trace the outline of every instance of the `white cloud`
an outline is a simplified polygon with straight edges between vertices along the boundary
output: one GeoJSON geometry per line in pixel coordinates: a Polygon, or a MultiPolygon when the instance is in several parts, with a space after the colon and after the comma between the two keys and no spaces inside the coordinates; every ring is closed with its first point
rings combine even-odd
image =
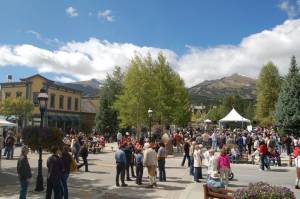
{"type": "Polygon", "coordinates": [[[35,68],[40,72],[50,72],[80,80],[85,80],[93,78],[100,79],[104,79],[107,73],[111,72],[116,65],[125,69],[129,62],[136,53],[146,57],[149,52],[155,58],[159,52],[163,52],[171,66],[178,72],[185,81],[187,86],[191,86],[206,80],[223,77],[234,73],[238,73],[252,77],[257,77],[262,65],[272,60],[279,68],[280,74],[285,74],[288,70],[290,59],[292,55],[296,55],[300,64],[300,19],[295,20],[288,20],[272,29],[263,31],[249,36],[242,39],[238,45],[223,45],[207,48],[203,48],[188,46],[187,52],[180,56],[171,50],[144,46],[140,46],[129,43],[113,43],[108,41],[91,38],[84,42],[70,42],[65,44],[56,50],[51,50],[39,48],[35,46],[26,44],[18,45],[0,45],[0,66],[18,65],[35,68]]]}
{"type": "Polygon", "coordinates": [[[300,8],[300,0],[297,0],[296,5],[294,5],[289,2],[289,0],[283,0],[278,6],[282,11],[286,12],[288,16],[290,19],[295,18],[298,14],[299,16],[300,8]]]}
{"type": "Polygon", "coordinates": [[[58,39],[56,38],[51,39],[51,38],[44,37],[38,32],[33,30],[30,30],[26,31],[26,33],[34,35],[36,38],[38,40],[46,44],[46,45],[58,47],[56,46],[62,46],[64,43],[58,39]]]}
{"type": "Polygon", "coordinates": [[[54,81],[65,83],[75,82],[76,80],[75,79],[64,76],[56,76],[54,79],[54,81]]]}
{"type": "Polygon", "coordinates": [[[114,20],[114,16],[112,15],[112,11],[108,9],[107,9],[103,11],[99,11],[98,13],[98,17],[102,18],[110,22],[113,22],[114,20]]]}
{"type": "Polygon", "coordinates": [[[78,13],[76,9],[70,6],[71,7],[66,8],[66,10],[65,11],[68,16],[73,17],[77,17],[78,15],[78,13]]]}

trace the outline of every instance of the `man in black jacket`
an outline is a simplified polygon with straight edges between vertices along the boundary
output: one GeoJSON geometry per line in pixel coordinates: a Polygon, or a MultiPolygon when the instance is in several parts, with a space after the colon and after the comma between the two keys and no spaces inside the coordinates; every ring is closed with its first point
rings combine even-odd
{"type": "Polygon", "coordinates": [[[19,159],[17,163],[17,172],[19,177],[21,190],[20,188],[20,194],[19,198],[22,199],[26,199],[27,192],[29,181],[30,178],[32,177],[31,170],[27,157],[29,150],[26,146],[24,146],[21,151],[21,154],[19,159]]]}
{"type": "Polygon", "coordinates": [[[79,170],[84,164],[85,166],[85,172],[88,172],[88,160],[87,162],[88,152],[87,143],[85,142],[81,147],[79,154],[80,154],[83,160],[83,163],[79,165],[78,165],[77,169],[79,170]]]}
{"type": "Polygon", "coordinates": [[[46,199],[51,199],[52,191],[53,189],[54,193],[54,199],[61,199],[63,194],[62,192],[61,179],[63,171],[63,163],[61,159],[58,155],[58,148],[57,146],[53,146],[50,151],[51,151],[52,155],[48,158],[47,162],[48,174],[47,178],[47,182],[46,199]]]}

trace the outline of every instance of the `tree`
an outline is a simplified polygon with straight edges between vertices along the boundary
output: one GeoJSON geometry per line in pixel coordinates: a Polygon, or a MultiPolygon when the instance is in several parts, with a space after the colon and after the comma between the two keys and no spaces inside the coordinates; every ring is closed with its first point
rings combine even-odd
{"type": "Polygon", "coordinates": [[[280,92],[281,80],[277,67],[271,62],[270,62],[262,67],[259,77],[259,78],[257,82],[256,89],[257,98],[255,116],[256,120],[263,126],[268,126],[272,125],[274,112],[279,92],[280,92]]]}
{"type": "Polygon", "coordinates": [[[300,132],[300,76],[299,69],[297,66],[295,55],[291,58],[291,62],[288,74],[284,79],[278,99],[275,110],[274,120],[276,125],[285,131],[289,131],[300,132]]]}
{"type": "Polygon", "coordinates": [[[100,107],[96,117],[96,125],[98,129],[103,132],[108,130],[110,133],[114,133],[118,130],[119,121],[117,112],[112,105],[113,105],[116,99],[117,95],[121,94],[122,90],[122,85],[123,75],[121,71],[120,67],[116,67],[112,75],[108,74],[101,88],[100,107]]]}
{"type": "Polygon", "coordinates": [[[118,96],[118,98],[114,106],[119,111],[122,126],[134,126],[139,129],[143,126],[148,126],[149,119],[148,116],[147,111],[150,107],[154,112],[153,121],[161,125],[167,125],[172,123],[180,125],[186,125],[190,120],[190,103],[188,94],[183,81],[177,73],[173,71],[162,54],[158,54],[157,60],[152,60],[151,56],[149,55],[145,58],[136,55],[131,61],[125,74],[123,83],[124,89],[122,94],[118,96]]]}
{"type": "Polygon", "coordinates": [[[8,98],[4,100],[3,100],[1,104],[0,105],[0,113],[1,115],[10,116],[14,116],[18,119],[16,119],[19,126],[23,126],[23,121],[30,117],[32,113],[34,107],[31,101],[23,98],[16,98],[14,99],[8,98]]]}

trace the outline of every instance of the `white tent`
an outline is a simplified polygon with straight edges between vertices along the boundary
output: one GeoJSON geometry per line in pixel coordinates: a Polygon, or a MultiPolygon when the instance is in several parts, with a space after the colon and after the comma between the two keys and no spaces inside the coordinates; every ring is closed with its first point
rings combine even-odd
{"type": "Polygon", "coordinates": [[[204,120],[204,123],[211,123],[212,121],[208,119],[204,120]]]}
{"type": "Polygon", "coordinates": [[[0,127],[14,127],[18,126],[14,123],[12,123],[4,119],[1,119],[0,117],[0,127]]]}
{"type": "Polygon", "coordinates": [[[251,123],[250,120],[243,117],[233,108],[223,119],[219,120],[219,125],[220,127],[222,123],[229,122],[240,122],[242,123],[242,127],[244,123],[248,123],[247,124],[251,123]]]}

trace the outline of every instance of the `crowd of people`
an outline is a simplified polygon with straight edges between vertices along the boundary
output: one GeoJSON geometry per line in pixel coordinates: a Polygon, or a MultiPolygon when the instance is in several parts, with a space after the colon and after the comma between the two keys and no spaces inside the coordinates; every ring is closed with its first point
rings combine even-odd
{"type": "MultiPolygon", "coordinates": [[[[148,136],[137,139],[128,132],[123,134],[118,131],[116,138],[119,149],[115,152],[116,172],[116,176],[115,180],[116,186],[128,186],[124,181],[132,181],[134,177],[137,185],[143,185],[143,174],[144,168],[147,168],[149,183],[148,187],[153,188],[157,186],[157,179],[161,182],[167,181],[166,164],[167,154],[174,152],[183,154],[182,160],[180,166],[188,166],[190,175],[195,182],[205,182],[214,188],[227,188],[232,177],[231,164],[245,160],[252,162],[257,156],[259,160],[260,170],[270,170],[272,164],[276,166],[281,166],[281,159],[282,153],[286,153],[290,159],[295,159],[295,165],[297,169],[297,176],[295,188],[299,188],[300,176],[300,141],[293,135],[280,136],[277,132],[271,129],[258,128],[250,132],[246,130],[240,129],[231,130],[225,129],[202,130],[191,128],[178,130],[172,133],[167,132],[169,139],[152,139],[148,136]],[[207,169],[205,179],[202,171],[203,169],[207,169]]],[[[65,145],[59,148],[54,146],[50,151],[52,155],[48,158],[47,163],[48,172],[46,198],[51,198],[52,192],[54,192],[54,198],[68,198],[68,190],[67,181],[71,170],[79,170],[83,165],[88,173],[88,154],[97,152],[94,150],[100,145],[105,146],[105,138],[97,133],[89,135],[82,133],[68,134],[64,137],[63,141],[65,145]],[[78,161],[81,156],[82,162],[78,161]]],[[[27,157],[28,151],[28,147],[23,147],[21,155],[19,159],[17,168],[20,179],[21,190],[20,191],[20,198],[26,198],[26,194],[28,185],[28,178],[31,178],[31,172],[27,157]]],[[[9,133],[5,140],[6,144],[5,152],[7,157],[11,157],[11,151],[10,140],[13,136],[9,133]]]]}

